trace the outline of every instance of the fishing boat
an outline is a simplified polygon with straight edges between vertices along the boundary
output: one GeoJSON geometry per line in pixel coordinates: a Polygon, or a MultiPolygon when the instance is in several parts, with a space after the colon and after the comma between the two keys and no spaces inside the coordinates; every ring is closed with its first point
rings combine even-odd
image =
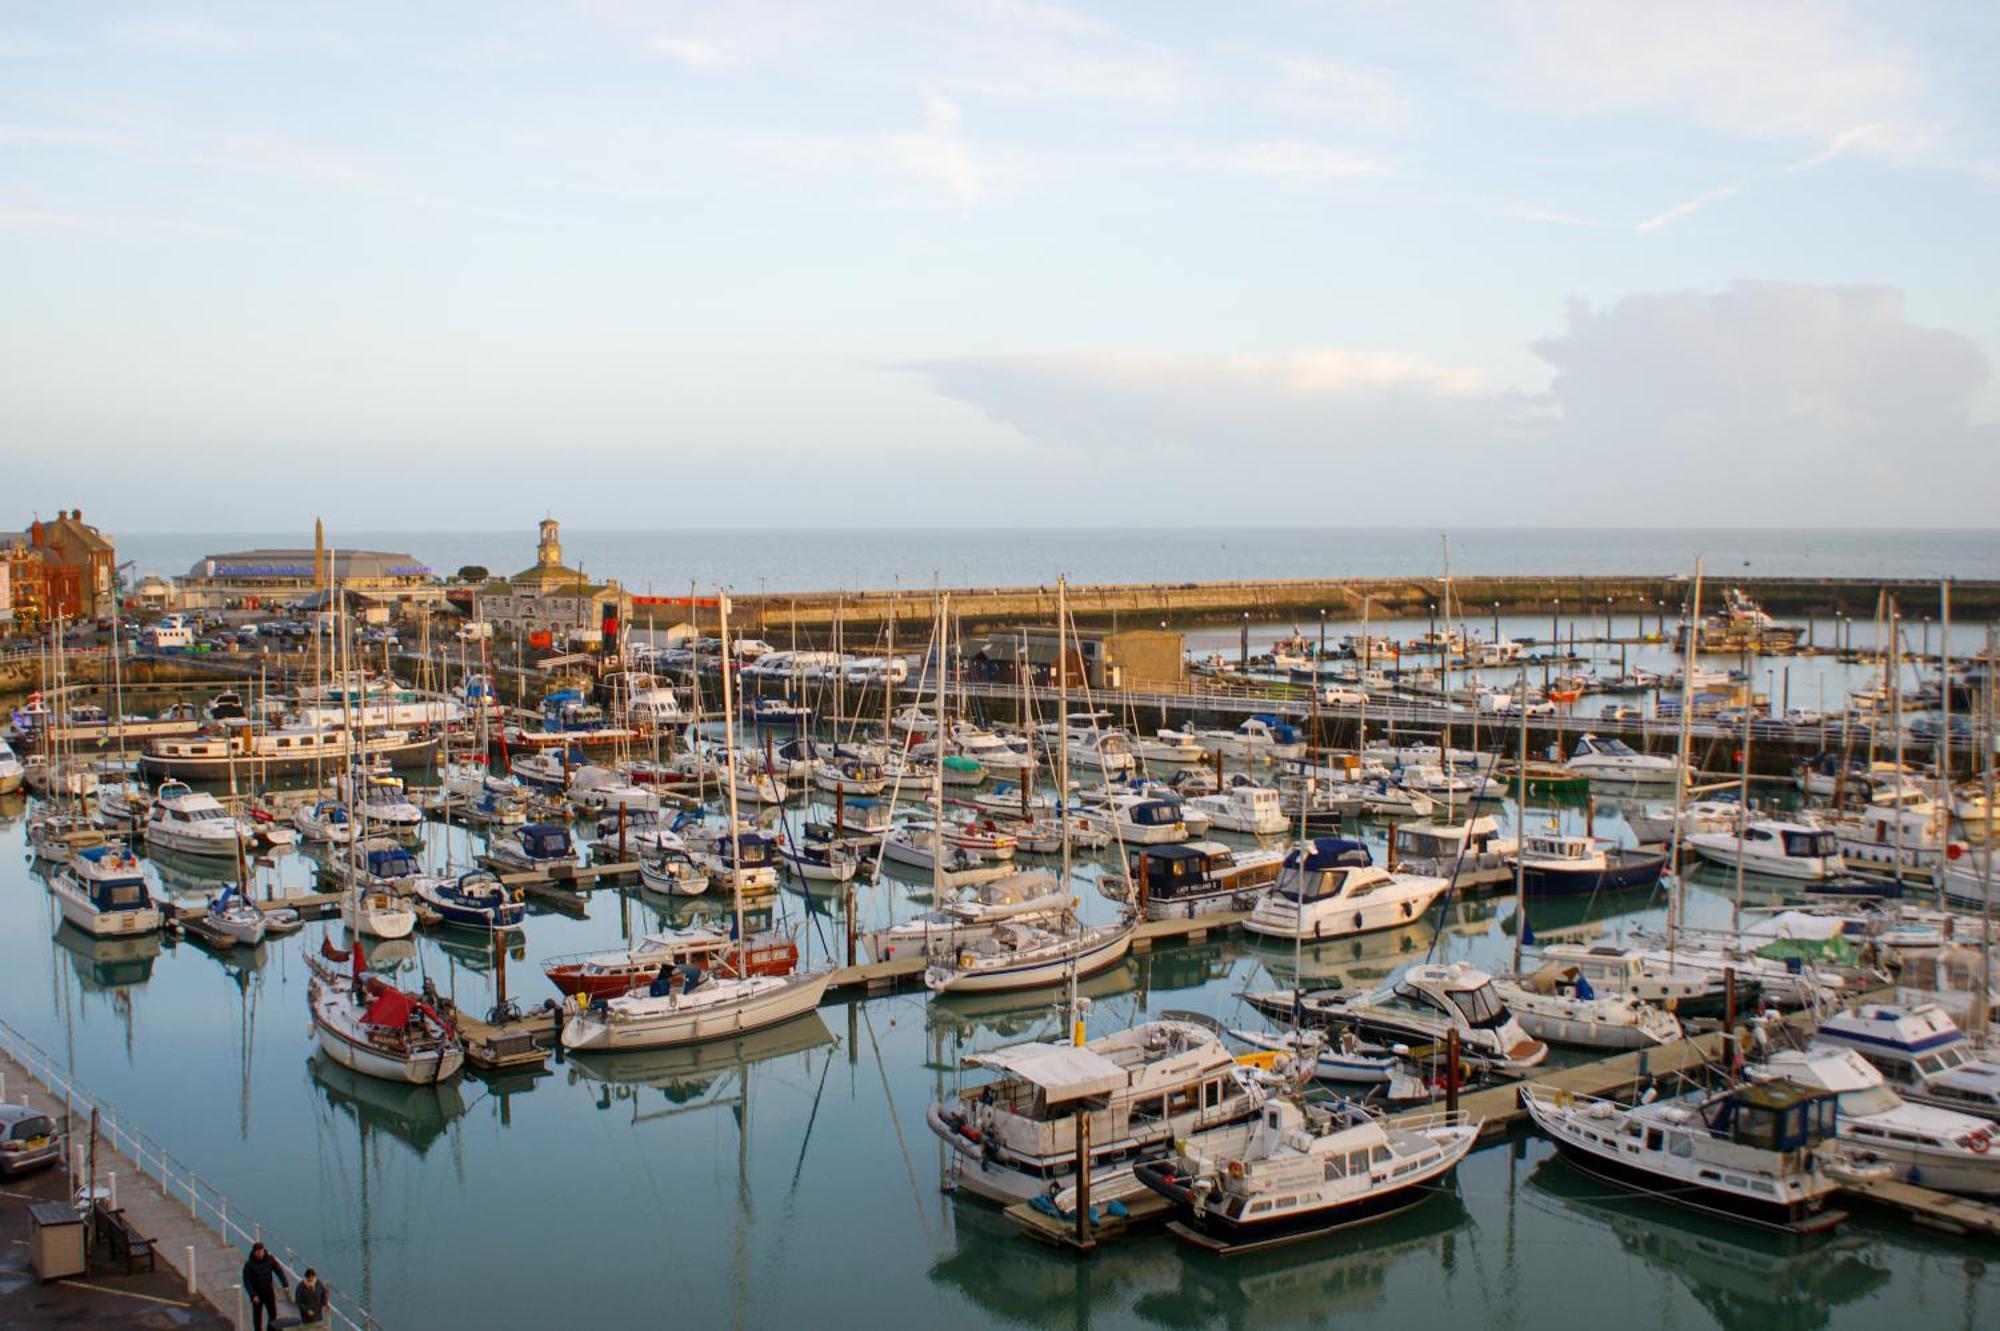
{"type": "Polygon", "coordinates": [[[56,898],[64,920],[93,937],[125,936],[154,933],[163,926],[163,914],[152,898],[137,858],[123,846],[112,844],[80,850],[50,877],[50,890],[56,898]]]}
{"type": "Polygon", "coordinates": [[[1235,1056],[1209,1023],[1170,1014],[1081,1044],[1020,1043],[966,1057],[963,1066],[995,1076],[927,1109],[926,1125],[951,1148],[949,1175],[959,1189],[1004,1205],[1046,1196],[1077,1183],[1078,1120],[1087,1117],[1092,1198],[1107,1199],[1138,1190],[1131,1170],[1149,1154],[1180,1141],[1228,1150],[1246,1145],[1250,1126],[1276,1089],[1235,1056]]]}
{"type": "Polygon", "coordinates": [[[1137,1180],[1176,1207],[1168,1227],[1182,1242],[1226,1256],[1264,1251],[1392,1216],[1430,1199],[1476,1142],[1483,1124],[1454,1111],[1385,1121],[1358,1107],[1273,1100],[1264,1105],[1255,1130],[1240,1153],[1217,1153],[1191,1142],[1168,1160],[1135,1165],[1137,1180]]]}
{"type": "Polygon", "coordinates": [[[1852,1049],[1878,1068],[1900,1095],[1919,1103],[2000,1120],[2000,1064],[1980,1058],[1971,1041],[1939,1005],[1870,1004],[1835,1014],[1821,1023],[1813,1038],[1816,1044],[1852,1049]]]}
{"type": "Polygon", "coordinates": [[[454,1029],[428,1003],[368,972],[359,941],[347,952],[339,951],[323,940],[319,957],[310,955],[309,1007],[321,1050],[336,1063],[358,1073],[391,1081],[422,1085],[443,1083],[458,1075],[464,1064],[464,1049],[454,1029]],[[351,961],[351,971],[336,969],[337,964],[351,961]]]}
{"type": "Polygon", "coordinates": [[[194,856],[236,858],[252,839],[251,830],[230,814],[213,796],[194,790],[180,782],[162,782],[149,809],[145,827],[147,845],[194,856]]]}
{"type": "Polygon", "coordinates": [[[558,866],[577,866],[578,855],[567,829],[556,824],[530,823],[513,830],[512,836],[494,838],[488,845],[486,859],[501,870],[511,872],[546,872],[558,866]]]}
{"type": "Polygon", "coordinates": [[[1499,995],[1527,1033],[1547,1043],[1594,1049],[1640,1049],[1669,1044],[1682,1037],[1682,1025],[1674,1013],[1620,990],[1600,994],[1578,968],[1548,962],[1534,972],[1516,978],[1496,977],[1495,982],[1499,995]]]}
{"type": "Polygon", "coordinates": [[[415,887],[416,897],[438,915],[443,923],[457,927],[491,932],[519,930],[524,922],[526,910],[523,894],[517,889],[509,889],[490,871],[475,869],[461,874],[455,879],[420,878],[415,887]]]}
{"type": "Polygon", "coordinates": [[[1501,836],[1498,819],[1488,814],[1453,822],[1424,821],[1397,827],[1391,865],[1400,871],[1464,881],[1473,875],[1497,873],[1508,865],[1520,846],[1516,838],[1501,836]]]}
{"type": "Polygon", "coordinates": [[[1822,1233],[1843,1222],[1846,1213],[1825,1208],[1841,1184],[1825,1169],[1819,1148],[1835,1138],[1837,1107],[1834,1095],[1785,1082],[1741,1084],[1716,1093],[1645,1101],[1632,1107],[1531,1082],[1520,1087],[1521,1102],[1533,1121],[1571,1164],[1594,1176],[1666,1202],[1725,1218],[1799,1234],[1822,1233]]]}
{"type": "Polygon", "coordinates": [[[1278,1020],[1321,1027],[1352,1028],[1359,1036],[1381,1045],[1442,1046],[1451,1031],[1457,1031],[1462,1059],[1507,1075],[1521,1075],[1546,1060],[1548,1045],[1530,1036],[1511,1012],[1488,973],[1463,962],[1417,964],[1373,991],[1356,995],[1337,990],[1300,991],[1292,989],[1248,993],[1244,997],[1253,1007],[1278,1020]]]}
{"type": "Polygon", "coordinates": [[[1320,941],[1354,936],[1407,925],[1420,918],[1449,887],[1449,879],[1392,872],[1370,863],[1366,846],[1351,840],[1319,839],[1289,851],[1280,877],[1257,898],[1244,928],[1265,937],[1320,941]]]}
{"type": "Polygon", "coordinates": [[[1576,896],[1655,887],[1664,872],[1666,857],[1664,853],[1608,846],[1590,837],[1550,831],[1528,833],[1517,856],[1523,889],[1527,896],[1576,896]]]}
{"type": "Polygon", "coordinates": [[[1065,927],[1049,928],[1016,919],[999,923],[988,935],[963,943],[947,954],[934,955],[924,973],[924,984],[933,994],[988,993],[1046,988],[1093,975],[1121,964],[1130,949],[1135,927],[1129,916],[1120,922],[1086,929],[1065,921],[1065,927]]]}
{"type": "Polygon", "coordinates": [[[1898,1179],[1940,1191],[1982,1197],[2000,1197],[2000,1155],[1992,1151],[2000,1136],[2000,1123],[1988,1116],[1908,1102],[1886,1083],[1882,1073],[1852,1049],[1823,1046],[1806,1050],[1777,1050],[1745,1069],[1753,1079],[1783,1081],[1831,1093],[1838,1099],[1837,1144],[1845,1158],[1862,1167],[1889,1165],[1898,1179]]]}
{"type": "Polygon", "coordinates": [[[1581,774],[1596,782],[1621,785],[1672,785],[1679,769],[1675,759],[1669,756],[1641,754],[1619,739],[1587,733],[1578,738],[1571,756],[1565,765],[1570,772],[1581,774]]]}
{"type": "Polygon", "coordinates": [[[1836,834],[1811,822],[1793,820],[1753,819],[1742,824],[1684,834],[1683,842],[1702,859],[1732,869],[1740,866],[1745,872],[1817,883],[1842,878],[1848,869],[1836,834]]]}

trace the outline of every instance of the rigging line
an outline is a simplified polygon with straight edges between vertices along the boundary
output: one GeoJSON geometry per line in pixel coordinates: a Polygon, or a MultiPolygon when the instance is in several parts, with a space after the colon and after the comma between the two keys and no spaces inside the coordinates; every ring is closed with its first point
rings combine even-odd
{"type": "Polygon", "coordinates": [[[863,1023],[867,1030],[885,1097],[885,1102],[912,1191],[913,1199],[917,1204],[916,1212],[928,1243],[931,1238],[929,1220],[900,1121],[895,1111],[895,1106],[880,1048],[872,1024],[872,1016],[863,1004],[862,1009],[863,1023]]]}

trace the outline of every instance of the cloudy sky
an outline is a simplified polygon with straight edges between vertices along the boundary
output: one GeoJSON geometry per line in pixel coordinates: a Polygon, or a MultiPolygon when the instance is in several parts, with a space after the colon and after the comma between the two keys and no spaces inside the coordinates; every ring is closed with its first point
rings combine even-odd
{"type": "Polygon", "coordinates": [[[317,510],[340,526],[498,528],[557,511],[575,525],[950,525],[1842,523],[1992,525],[2000,474],[2000,8],[1960,3],[1156,3],[1068,5],[1017,0],[447,3],[16,3],[0,8],[0,466],[12,509],[76,505],[125,530],[269,530],[317,510]]]}

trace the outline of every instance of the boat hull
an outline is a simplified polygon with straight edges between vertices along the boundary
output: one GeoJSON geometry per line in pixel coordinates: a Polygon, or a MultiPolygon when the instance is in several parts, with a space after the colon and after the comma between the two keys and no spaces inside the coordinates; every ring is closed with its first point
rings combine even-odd
{"type": "Polygon", "coordinates": [[[1604,869],[1570,870],[1528,864],[1522,869],[1523,891],[1531,897],[1581,896],[1604,892],[1634,890],[1657,886],[1665,868],[1665,855],[1652,852],[1613,851],[1608,853],[1604,869]]]}
{"type": "Polygon", "coordinates": [[[601,1021],[586,1013],[573,1016],[566,1022],[561,1036],[564,1048],[579,1051],[608,1051],[659,1048],[730,1038],[797,1018],[815,1011],[831,979],[831,972],[822,972],[755,996],[748,1001],[717,1006],[691,1007],[642,1022],[601,1021]]]}

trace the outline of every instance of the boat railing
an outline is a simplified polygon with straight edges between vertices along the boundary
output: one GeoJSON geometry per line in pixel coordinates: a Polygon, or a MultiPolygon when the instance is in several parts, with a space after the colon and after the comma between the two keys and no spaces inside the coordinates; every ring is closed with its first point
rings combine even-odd
{"type": "Polygon", "coordinates": [[[1461,1110],[1445,1110],[1419,1114],[1398,1114],[1393,1120],[1393,1126],[1400,1130],[1419,1132],[1448,1129],[1464,1128],[1472,1125],[1472,1121],[1467,1113],[1461,1110]]]}
{"type": "MultiPolygon", "coordinates": [[[[115,1150],[120,1151],[157,1184],[167,1200],[186,1207],[191,1220],[208,1227],[226,1243],[247,1255],[253,1244],[262,1243],[288,1272],[301,1272],[312,1264],[269,1232],[240,1206],[232,1204],[220,1188],[174,1157],[105,1100],[79,1083],[46,1051],[9,1024],[0,1019],[0,1049],[65,1106],[65,1128],[75,1140],[78,1115],[96,1114],[96,1133],[115,1150]]],[[[186,1272],[191,1287],[239,1325],[242,1290],[233,1270],[219,1281],[212,1273],[204,1280],[200,1271],[186,1272]]],[[[325,1323],[336,1331],[374,1331],[380,1325],[354,1299],[330,1289],[325,1323]]]]}

